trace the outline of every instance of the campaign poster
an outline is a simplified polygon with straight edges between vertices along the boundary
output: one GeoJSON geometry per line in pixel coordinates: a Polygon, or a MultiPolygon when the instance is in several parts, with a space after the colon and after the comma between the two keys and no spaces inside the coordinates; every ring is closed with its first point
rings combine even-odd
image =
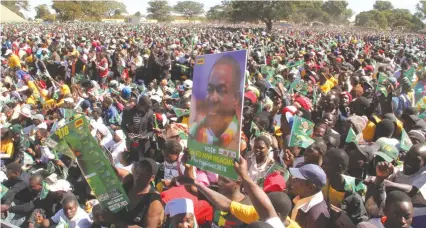
{"type": "Polygon", "coordinates": [[[246,64],[247,54],[247,49],[238,51],[198,56],[196,57],[193,75],[193,85],[190,113],[190,117],[188,142],[188,146],[191,157],[189,164],[193,165],[201,169],[234,179],[239,178],[233,167],[233,163],[234,159],[239,159],[240,143],[241,138],[240,133],[241,127],[246,64]]]}
{"type": "Polygon", "coordinates": [[[60,141],[65,141],[74,155],[83,174],[93,192],[103,208],[107,208],[112,212],[117,212],[128,205],[129,200],[107,156],[90,133],[88,126],[88,122],[84,116],[83,116],[70,122],[64,126],[56,130],[50,139],[59,143],[63,143],[60,141]]]}

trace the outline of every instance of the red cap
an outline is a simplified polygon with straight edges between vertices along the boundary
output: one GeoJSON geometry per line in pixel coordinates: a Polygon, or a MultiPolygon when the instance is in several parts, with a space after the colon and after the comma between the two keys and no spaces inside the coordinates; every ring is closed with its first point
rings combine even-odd
{"type": "Polygon", "coordinates": [[[371,65],[366,65],[368,66],[364,67],[364,70],[373,71],[374,71],[374,67],[371,65]]]}
{"type": "Polygon", "coordinates": [[[264,185],[263,189],[265,193],[274,192],[282,192],[286,189],[286,185],[284,177],[280,174],[281,173],[277,171],[270,174],[265,178],[264,185]]]}
{"type": "Polygon", "coordinates": [[[295,102],[299,103],[302,108],[304,108],[304,109],[309,111],[311,107],[310,106],[310,105],[305,98],[301,96],[297,96],[294,101],[295,102]]]}
{"type": "Polygon", "coordinates": [[[29,48],[25,50],[27,55],[30,55],[32,52],[31,48],[29,48]]]}
{"type": "Polygon", "coordinates": [[[94,41],[90,44],[92,44],[92,47],[96,47],[97,46],[97,42],[94,41]]]}
{"type": "Polygon", "coordinates": [[[252,104],[256,103],[257,99],[257,96],[251,91],[247,91],[246,93],[245,91],[244,97],[248,99],[252,102],[252,104]]]}

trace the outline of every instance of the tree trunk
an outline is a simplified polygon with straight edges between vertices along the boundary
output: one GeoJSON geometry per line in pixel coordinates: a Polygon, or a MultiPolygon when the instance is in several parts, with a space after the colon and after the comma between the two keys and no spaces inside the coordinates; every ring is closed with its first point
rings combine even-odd
{"type": "Polygon", "coordinates": [[[272,29],[272,21],[269,21],[265,22],[268,32],[270,32],[272,29]]]}

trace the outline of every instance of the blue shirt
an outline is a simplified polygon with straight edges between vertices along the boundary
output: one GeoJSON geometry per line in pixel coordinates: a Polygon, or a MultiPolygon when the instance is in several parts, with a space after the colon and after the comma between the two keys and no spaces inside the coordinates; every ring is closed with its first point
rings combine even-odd
{"type": "Polygon", "coordinates": [[[113,124],[114,125],[118,125],[119,123],[119,114],[116,108],[112,105],[105,111],[104,110],[103,117],[104,121],[106,124],[107,125],[113,124]]]}

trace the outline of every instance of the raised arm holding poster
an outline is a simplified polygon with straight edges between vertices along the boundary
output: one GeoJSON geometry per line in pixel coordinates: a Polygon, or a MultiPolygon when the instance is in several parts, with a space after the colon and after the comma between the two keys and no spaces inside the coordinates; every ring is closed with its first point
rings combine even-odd
{"type": "Polygon", "coordinates": [[[50,137],[51,141],[60,142],[65,141],[74,155],[82,172],[90,187],[99,201],[103,208],[107,208],[112,212],[116,212],[128,205],[129,200],[116,174],[113,169],[109,160],[104,151],[100,147],[91,135],[86,118],[83,116],[56,130],[54,134],[50,137]]]}
{"type": "Polygon", "coordinates": [[[190,133],[188,139],[188,146],[191,156],[190,164],[202,169],[227,177],[234,179],[238,177],[233,168],[233,159],[239,159],[240,141],[240,131],[241,127],[244,85],[244,75],[246,67],[247,50],[230,52],[200,56],[196,57],[193,82],[196,87],[193,88],[190,115],[190,133]]]}

